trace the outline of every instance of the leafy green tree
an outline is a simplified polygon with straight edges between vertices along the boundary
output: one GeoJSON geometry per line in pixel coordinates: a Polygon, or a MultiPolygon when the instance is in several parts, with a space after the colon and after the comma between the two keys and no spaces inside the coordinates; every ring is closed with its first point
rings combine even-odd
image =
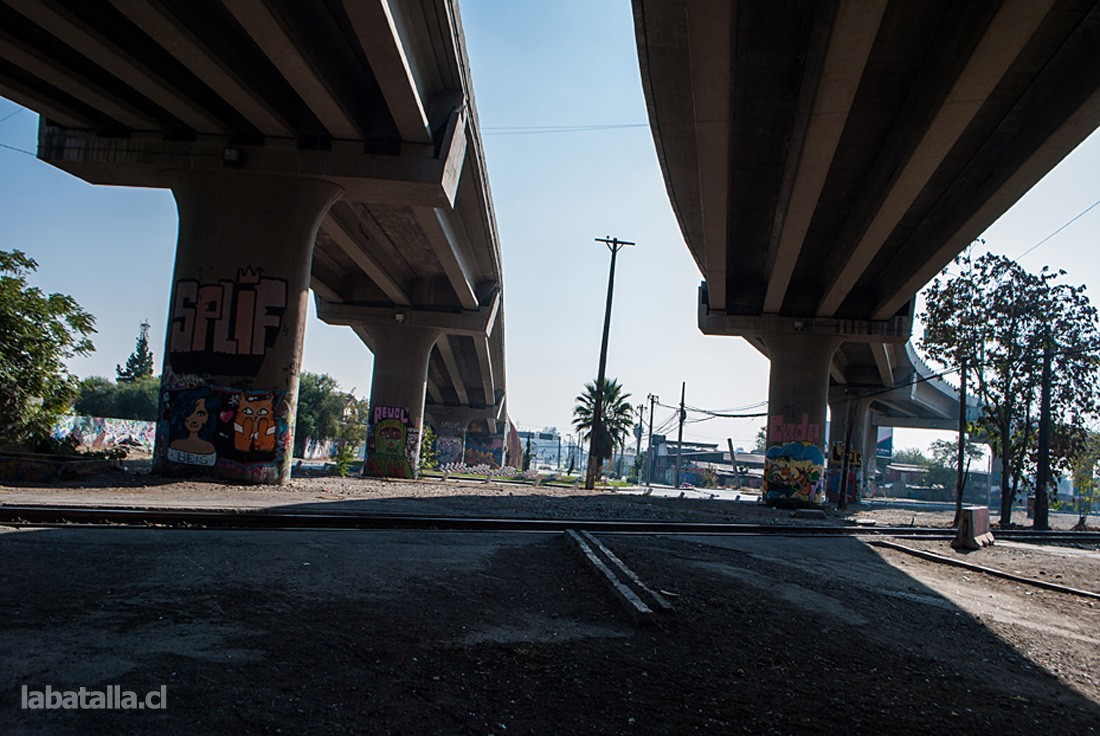
{"type": "Polygon", "coordinates": [[[423,427],[421,438],[419,466],[420,470],[431,469],[436,469],[440,466],[437,445],[437,436],[432,427],[425,423],[423,427]]]}
{"type": "Polygon", "coordinates": [[[141,378],[151,376],[154,369],[154,362],[153,355],[149,347],[148,335],[150,326],[146,320],[140,323],[140,330],[135,349],[128,358],[125,369],[116,364],[117,380],[121,383],[131,383],[141,378]]]}
{"type": "Polygon", "coordinates": [[[107,378],[99,376],[92,376],[81,380],[78,385],[78,394],[73,407],[73,412],[79,415],[97,417],[114,417],[117,406],[117,392],[116,383],[107,378]]]}
{"type": "Polygon", "coordinates": [[[895,451],[891,459],[892,464],[893,463],[924,466],[925,467],[929,466],[930,462],[929,458],[922,453],[919,449],[913,448],[908,448],[895,451]]]}
{"type": "Polygon", "coordinates": [[[143,375],[132,380],[113,382],[106,378],[95,376],[84,379],[78,384],[78,396],[72,408],[75,413],[87,416],[156,421],[160,384],[160,379],[150,375],[143,375]]]}
{"type": "MultiPolygon", "coordinates": [[[[931,457],[928,462],[929,474],[929,482],[934,485],[940,485],[947,489],[954,490],[957,482],[957,442],[948,440],[933,440],[929,446],[931,457]]],[[[964,471],[983,457],[983,451],[981,446],[975,442],[967,440],[964,445],[964,471]]]]}
{"type": "Polygon", "coordinates": [[[756,454],[765,454],[768,448],[767,439],[767,430],[766,426],[762,426],[757,433],[754,446],[752,452],[756,454]]]}
{"type": "MultiPolygon", "coordinates": [[[[622,448],[633,426],[633,408],[629,403],[630,394],[623,393],[622,387],[617,380],[605,378],[602,399],[602,418],[600,435],[596,439],[595,450],[596,458],[600,465],[612,457],[616,448],[622,448]]],[[[590,441],[596,389],[595,382],[585,384],[583,393],[577,396],[575,401],[573,426],[579,431],[583,441],[590,441]]]]}
{"type": "Polygon", "coordinates": [[[1100,434],[1090,430],[1073,459],[1073,479],[1079,519],[1075,529],[1083,531],[1087,529],[1087,519],[1092,509],[1093,504],[1100,503],[1100,434]]]}
{"type": "Polygon", "coordinates": [[[1069,470],[1070,462],[1085,438],[1081,426],[1085,418],[1096,414],[1100,397],[1097,375],[1100,335],[1097,325],[1097,312],[1081,287],[1057,282],[1066,273],[1045,268],[1035,275],[1004,256],[988,254],[973,258],[966,252],[952,262],[957,275],[937,277],[926,292],[925,335],[920,344],[930,359],[952,367],[967,364],[968,383],[981,399],[982,411],[976,426],[987,434],[994,452],[1001,462],[1001,524],[1011,524],[1012,505],[1022,488],[1028,488],[1036,467],[1036,430],[1040,407],[1039,396],[1043,349],[1048,337],[1053,343],[1052,420],[1053,428],[1051,467],[1056,476],[1069,470]]]}
{"type": "Polygon", "coordinates": [[[294,449],[296,456],[301,457],[305,451],[305,444],[308,439],[318,442],[339,438],[342,427],[341,422],[345,421],[345,411],[349,405],[349,395],[340,391],[338,382],[329,375],[303,372],[300,378],[294,449]]]}
{"type": "Polygon", "coordinates": [[[68,409],[76,395],[76,379],[67,370],[65,361],[73,356],[90,354],[95,348],[88,336],[94,332],[94,317],[69,296],[57,293],[47,294],[27,283],[27,276],[37,270],[37,263],[20,250],[0,251],[0,442],[32,447],[45,440],[56,418],[68,409]]]}

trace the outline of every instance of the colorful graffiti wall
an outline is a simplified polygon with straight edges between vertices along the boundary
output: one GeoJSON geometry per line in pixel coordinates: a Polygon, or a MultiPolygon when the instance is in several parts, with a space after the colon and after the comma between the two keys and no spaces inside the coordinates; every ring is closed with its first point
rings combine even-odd
{"type": "Polygon", "coordinates": [[[809,442],[790,442],[785,444],[771,447],[766,451],[763,489],[764,501],[772,505],[819,505],[825,501],[824,454],[821,448],[809,442]]]}
{"type": "Polygon", "coordinates": [[[503,436],[478,433],[467,433],[465,448],[464,463],[471,466],[484,465],[494,468],[502,467],[504,459],[504,441],[503,436]]]}
{"type": "Polygon", "coordinates": [[[290,447],[289,405],[284,392],[256,391],[197,385],[178,385],[162,389],[158,427],[157,452],[167,464],[167,470],[177,472],[217,467],[226,476],[251,482],[278,482],[281,467],[290,447]]]}
{"type": "Polygon", "coordinates": [[[414,479],[418,476],[419,456],[419,428],[411,423],[411,416],[405,407],[384,407],[380,406],[371,408],[367,442],[365,474],[374,477],[383,477],[414,479]]]}
{"type": "Polygon", "coordinates": [[[440,465],[447,465],[460,462],[463,456],[463,452],[466,426],[463,422],[444,421],[438,424],[435,447],[440,465]]]}
{"type": "Polygon", "coordinates": [[[120,419],[67,415],[60,418],[53,428],[52,432],[54,439],[61,440],[71,437],[82,447],[93,450],[101,450],[117,446],[137,448],[152,453],[155,441],[155,423],[140,420],[120,419]]]}
{"type": "MultiPolygon", "coordinates": [[[[848,478],[846,502],[850,504],[858,503],[860,499],[860,491],[862,479],[862,473],[859,469],[850,468],[848,472],[848,478]]],[[[827,482],[826,501],[830,503],[837,503],[839,496],[839,490],[842,471],[840,467],[827,470],[827,482]]]]}

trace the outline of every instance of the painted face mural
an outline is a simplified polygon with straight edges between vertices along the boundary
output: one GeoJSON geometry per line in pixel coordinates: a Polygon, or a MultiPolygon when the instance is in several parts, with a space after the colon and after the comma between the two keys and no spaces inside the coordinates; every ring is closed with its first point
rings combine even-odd
{"type": "Polygon", "coordinates": [[[783,505],[821,504],[824,500],[824,454],[821,448],[814,444],[802,442],[793,442],[769,448],[765,457],[764,482],[764,499],[768,504],[783,505]]]}
{"type": "Polygon", "coordinates": [[[289,445],[288,405],[283,394],[276,392],[254,392],[228,388],[199,386],[165,389],[162,393],[158,431],[168,435],[158,438],[157,446],[171,465],[213,467],[226,470],[228,475],[249,481],[268,482],[278,479],[280,466],[289,445]]]}
{"type": "Polygon", "coordinates": [[[233,426],[234,434],[234,445],[237,450],[243,452],[273,452],[276,444],[276,423],[273,397],[269,394],[256,396],[242,395],[238,402],[233,426]]]}
{"type": "Polygon", "coordinates": [[[419,443],[417,429],[411,426],[411,419],[407,410],[400,407],[372,407],[370,428],[368,434],[366,474],[376,477],[415,478],[418,464],[419,443]]]}
{"type": "Polygon", "coordinates": [[[212,441],[216,427],[216,415],[221,400],[206,388],[197,388],[180,392],[172,408],[169,423],[170,441],[167,452],[169,461],[181,464],[211,467],[215,464],[217,455],[215,446],[212,441]]]}

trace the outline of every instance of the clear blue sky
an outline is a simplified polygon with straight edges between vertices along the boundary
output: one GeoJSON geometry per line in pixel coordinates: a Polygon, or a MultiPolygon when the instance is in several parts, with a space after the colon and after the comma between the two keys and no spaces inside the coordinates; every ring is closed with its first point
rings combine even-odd
{"type": "MultiPolygon", "coordinates": [[[[703,337],[696,327],[696,291],[701,277],[683,242],[668,202],[649,131],[637,64],[629,0],[557,0],[553,2],[465,0],[461,5],[504,257],[509,411],[520,428],[569,427],[573,398],[596,373],[609,255],[593,238],[613,235],[639,244],[620,253],[608,366],[608,375],[619,378],[638,404],[652,391],[667,405],[678,401],[681,380],[686,381],[689,405],[726,409],[754,404],[767,398],[768,362],[740,338],[703,337]],[[634,126],[566,133],[537,129],[574,126],[634,126]]],[[[156,360],[161,360],[177,225],[174,202],[168,191],[91,186],[18,151],[0,147],[0,249],[23,249],[41,264],[36,280],[45,290],[70,293],[97,317],[96,354],[71,363],[77,375],[111,375],[133,348],[140,321],[149,319],[156,360]]],[[[983,236],[992,250],[1016,257],[1100,199],[1100,135],[1095,134],[983,236]]],[[[372,356],[348,329],[325,326],[310,314],[303,369],[328,373],[361,396],[369,392],[372,356]]],[[[1067,281],[1088,284],[1094,300],[1100,300],[1100,257],[1097,253],[1099,206],[1022,260],[1030,270],[1046,264],[1068,271],[1067,281]]],[[[27,151],[35,150],[37,116],[0,97],[0,137],[0,144],[27,151]]],[[[762,420],[715,420],[687,426],[686,439],[750,445],[762,420]]],[[[937,433],[899,430],[894,446],[925,446],[937,433]]],[[[658,424],[674,412],[658,409],[658,424]]]]}

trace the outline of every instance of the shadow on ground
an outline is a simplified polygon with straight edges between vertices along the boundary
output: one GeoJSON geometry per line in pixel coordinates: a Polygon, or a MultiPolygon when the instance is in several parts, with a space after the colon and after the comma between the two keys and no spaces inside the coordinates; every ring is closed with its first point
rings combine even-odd
{"type": "Polygon", "coordinates": [[[648,630],[631,628],[595,578],[555,535],[417,532],[133,530],[13,530],[0,534],[0,608],[6,612],[0,636],[0,699],[8,733],[320,733],[495,734],[688,733],[934,733],[950,729],[973,734],[1033,733],[1039,728],[1084,735],[1100,723],[1100,706],[1044,671],[957,606],[854,539],[727,541],[608,536],[609,543],[653,585],[676,594],[676,612],[648,630]],[[43,687],[60,689],[117,685],[140,692],[167,685],[168,707],[165,712],[21,711],[20,686],[43,687]]]}

